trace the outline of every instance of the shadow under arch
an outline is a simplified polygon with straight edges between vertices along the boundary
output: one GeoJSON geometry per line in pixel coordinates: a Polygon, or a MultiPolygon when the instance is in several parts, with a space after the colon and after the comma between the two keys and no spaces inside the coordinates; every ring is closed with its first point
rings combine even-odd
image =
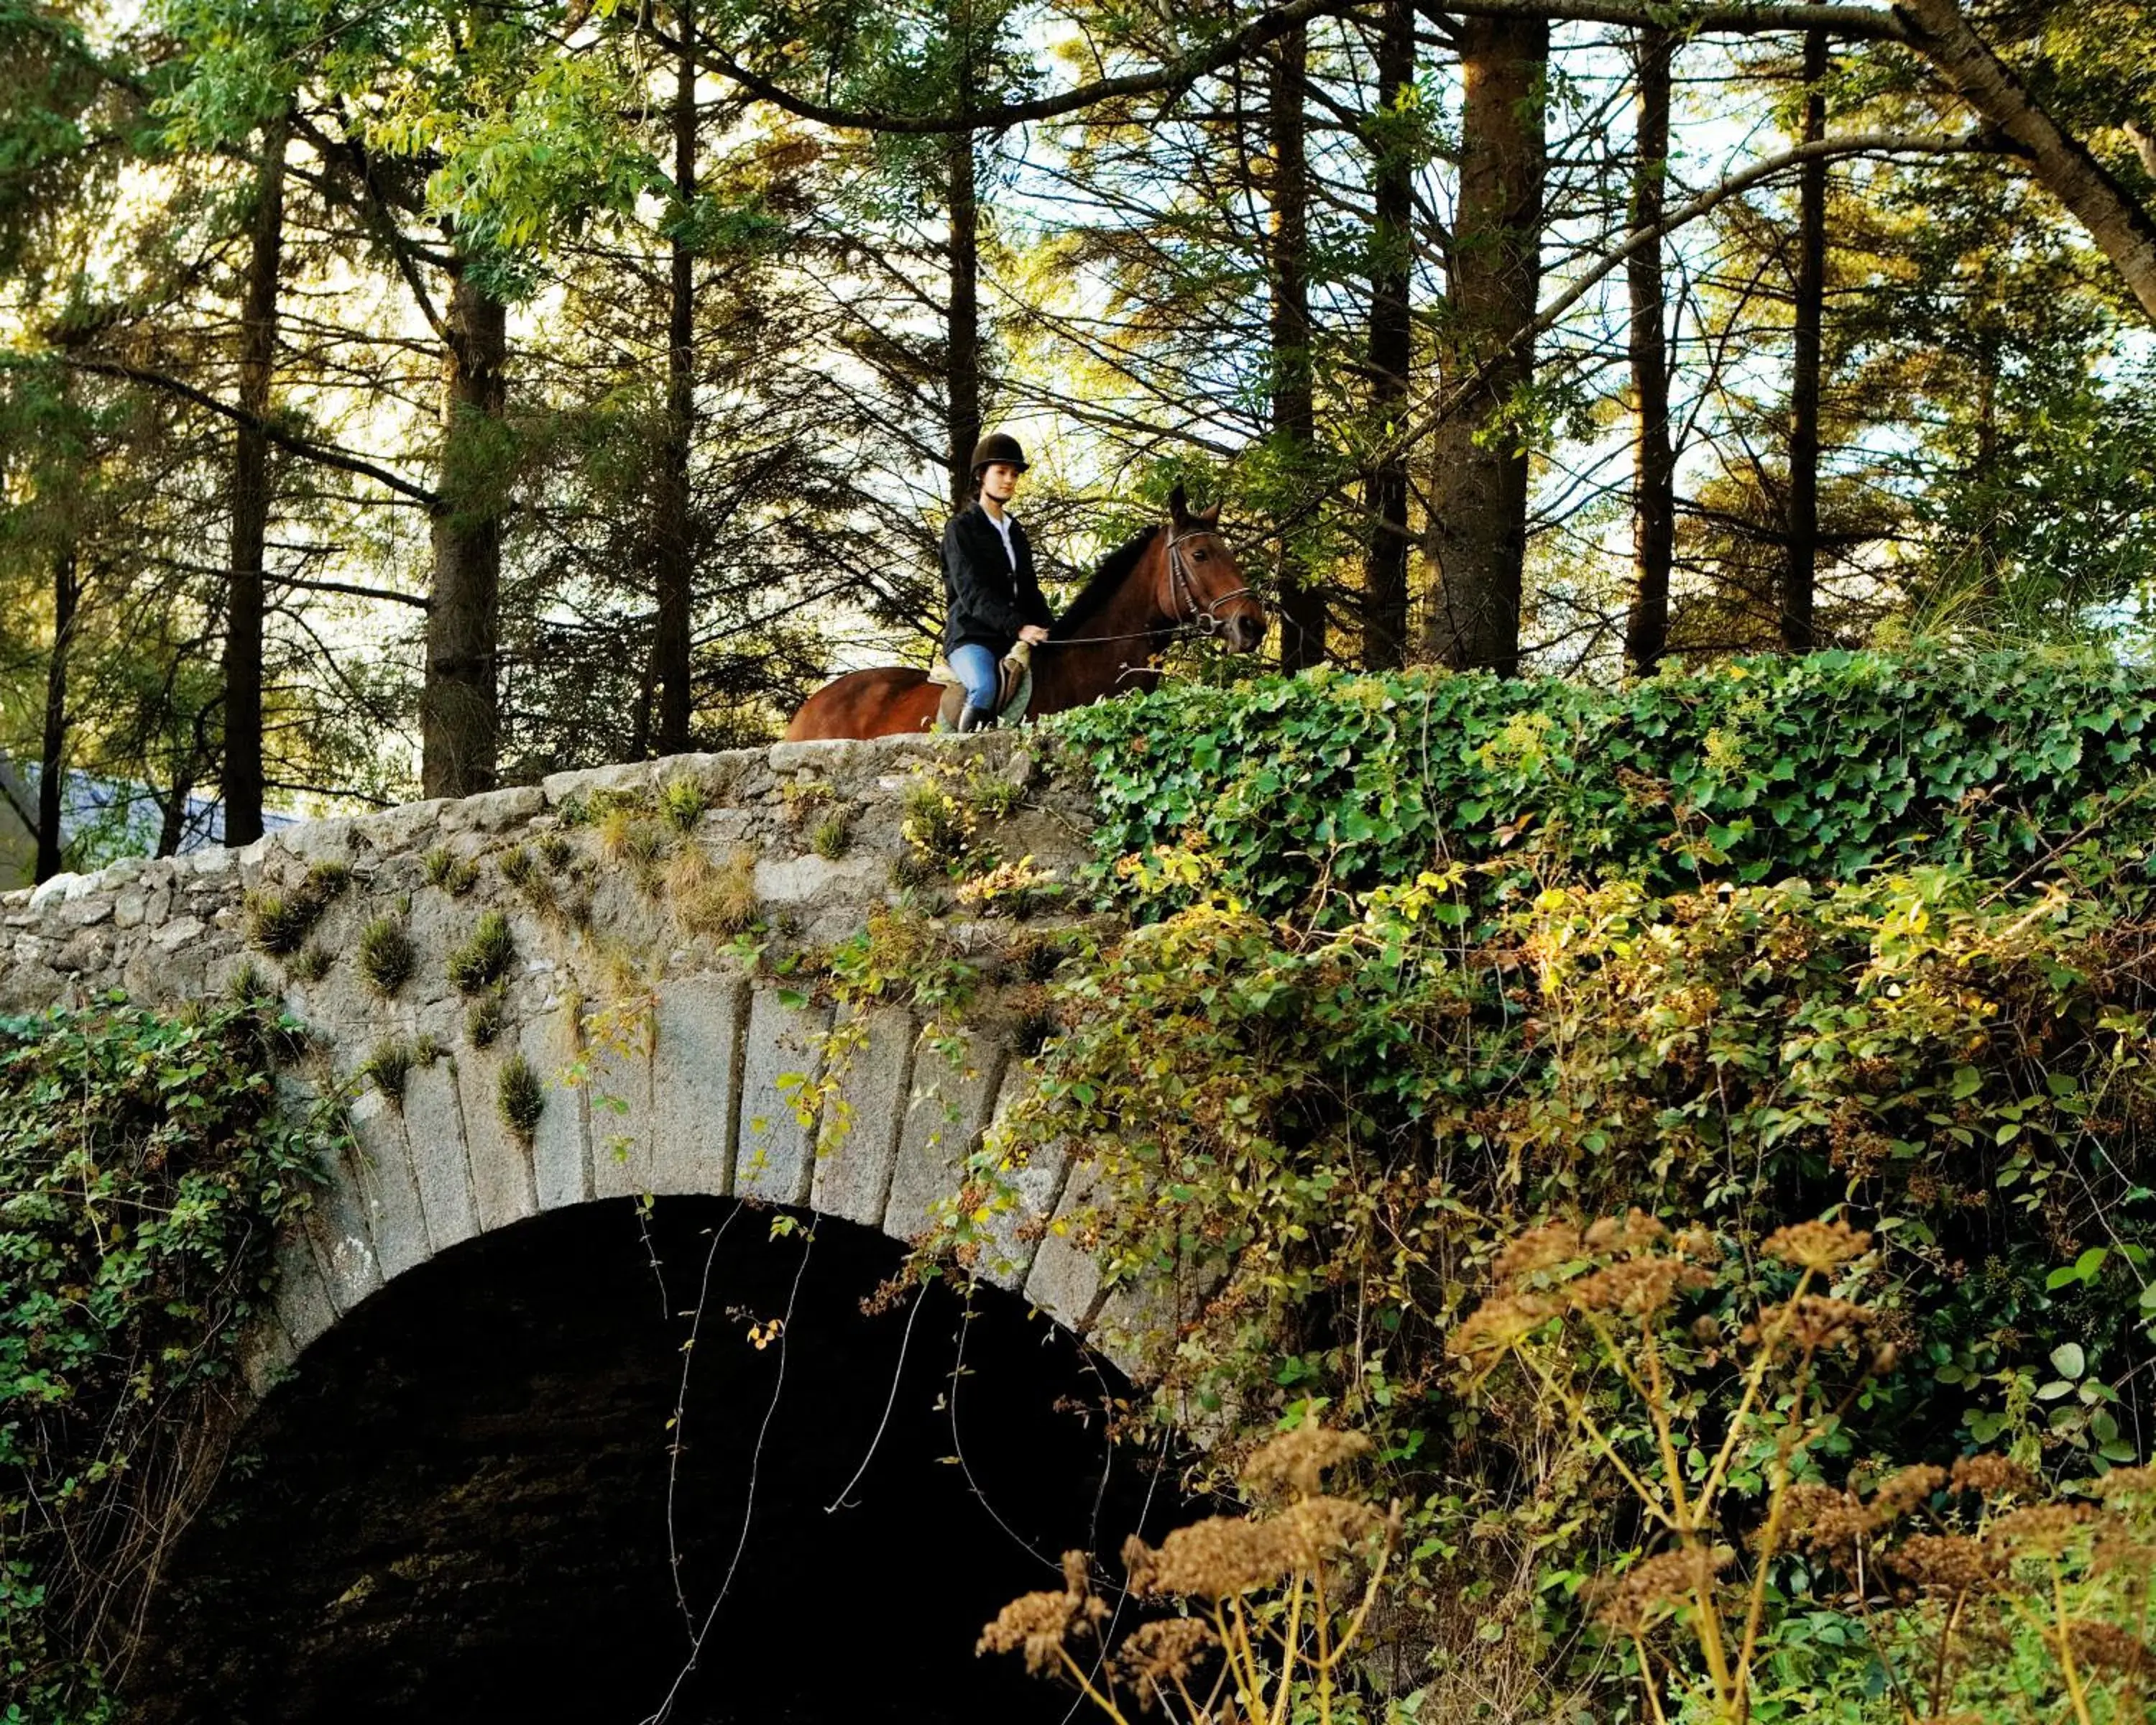
{"type": "Polygon", "coordinates": [[[979,1626],[1016,1593],[1054,1585],[1054,1559],[1070,1547],[1112,1554],[1129,1532],[1171,1518],[1171,1486],[1106,1436],[1102,1399],[1127,1386],[1016,1295],[936,1285],[873,1317],[861,1306],[899,1267],[905,1249],[869,1227],[724,1199],[661,1198],[647,1217],[621,1199],[583,1204],[475,1237],[398,1276],[322,1335],[239,1430],[226,1474],[172,1555],[127,1685],[130,1718],[261,1725],[553,1720],[633,1725],[653,1715],[688,1661],[692,1629],[709,1617],[707,1640],[669,1716],[680,1723],[1060,1722],[1071,1696],[973,1651],[979,1626]]]}

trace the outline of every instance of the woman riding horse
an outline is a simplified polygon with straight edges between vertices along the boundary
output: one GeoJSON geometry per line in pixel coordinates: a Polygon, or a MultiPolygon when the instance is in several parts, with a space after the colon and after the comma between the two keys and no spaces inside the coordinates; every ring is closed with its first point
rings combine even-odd
{"type": "Polygon", "coordinates": [[[997,717],[1000,662],[1016,641],[1034,646],[1048,640],[1050,614],[1034,573],[1029,540],[1008,508],[1028,465],[1016,439],[998,432],[982,438],[973,452],[972,470],[978,500],[952,517],[942,539],[941,555],[947,609],[944,645],[947,661],[965,685],[966,698],[957,728],[967,732],[993,724],[997,717]]]}
{"type": "MultiPolygon", "coordinates": [[[[1169,498],[1169,520],[1146,529],[1113,553],[1033,651],[1029,714],[1045,715],[1158,680],[1155,660],[1178,638],[1205,634],[1240,655],[1259,647],[1267,629],[1265,608],[1246,584],[1233,551],[1217,531],[1218,506],[1192,512],[1179,485],[1169,498]]],[[[795,715],[785,734],[788,741],[870,737],[927,730],[935,723],[943,691],[919,670],[890,666],[848,674],[816,692],[795,715]]],[[[1013,550],[1004,562],[1011,596],[1009,613],[988,612],[981,622],[997,629],[984,651],[992,677],[1001,641],[1035,639],[1046,610],[1027,614],[1018,582],[1021,567],[1030,576],[1030,550],[1019,557],[1019,531],[1013,521],[1013,550]]],[[[957,661],[981,624],[960,621],[956,595],[945,638],[958,646],[949,656],[968,685],[969,707],[979,685],[957,661]]],[[[1001,529],[971,507],[954,520],[945,544],[971,517],[1001,557],[1001,529]]]]}

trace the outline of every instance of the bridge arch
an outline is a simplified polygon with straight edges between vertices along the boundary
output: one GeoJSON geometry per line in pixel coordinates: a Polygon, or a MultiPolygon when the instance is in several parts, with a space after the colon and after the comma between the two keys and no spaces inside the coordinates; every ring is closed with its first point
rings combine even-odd
{"type": "MultiPolygon", "coordinates": [[[[1024,737],[976,737],[789,745],[557,775],[538,785],[291,827],[243,850],[118,865],[0,898],[0,1010],[89,1002],[117,991],[145,1005],[215,998],[247,973],[280,993],[312,1048],[284,1080],[297,1093],[349,1088],[351,1136],[303,1221],[280,1240],[274,1300],[242,1340],[242,1378],[223,1421],[236,1464],[186,1538],[201,1542],[251,1513],[262,1475],[333,1444],[337,1400],[401,1378],[396,1346],[435,1361],[436,1409],[461,1408],[523,1356],[489,1361],[471,1325],[499,1296],[543,1303],[548,1252],[564,1263],[595,1239],[612,1255],[637,1232],[729,1229],[721,1281],[810,1235],[854,1272],[849,1301],[890,1276],[1027,1080],[1014,1030],[1024,983],[1011,956],[1068,921],[967,905],[908,827],[938,797],[987,850],[1065,875],[1086,860],[1090,799],[1043,769],[1024,737]],[[893,1004],[835,1004],[769,962],[847,938],[901,896],[901,880],[985,977],[963,1027],[893,1004]],[[780,952],[747,957],[654,877],[678,865],[706,882],[721,873],[780,952]],[[458,981],[463,955],[487,918],[498,919],[507,952],[477,994],[458,981]],[[650,1034],[632,1048],[591,1033],[628,999],[650,1034]],[[501,1104],[512,1065],[537,1078],[536,1102],[513,1123],[501,1104]],[[829,1079],[819,1111],[798,1119],[789,1074],[829,1079]],[[855,1029],[842,1073],[820,1071],[829,1031],[855,1029]]],[[[1063,1225],[1087,1204],[1086,1174],[1054,1152],[1018,1172],[1019,1208],[1001,1218],[969,1298],[1004,1339],[970,1383],[1041,1388],[1039,1358],[1111,1378],[1170,1309],[1158,1295],[1104,1294],[1096,1264],[1063,1225]]],[[[1057,1439],[1006,1409],[1011,1444],[1041,1452],[1033,1498],[1048,1516],[1073,1468],[1051,1457],[1057,1439]]],[[[216,1597],[184,1543],[151,1609],[168,1621],[187,1599],[216,1597]]],[[[206,1667],[175,1654],[141,1697],[186,1694],[206,1667]]],[[[264,1712],[315,1725],[341,1716],[333,1688],[318,1706],[264,1712]]],[[[863,1397],[882,1394],[874,1362],[850,1380],[863,1397]]],[[[1112,1550],[1119,1534],[1057,1536],[1112,1550]]],[[[1000,1577],[1014,1591],[1044,1582],[1031,1572],[1000,1577]]],[[[814,1709],[742,1717],[823,1719],[814,1709]]]]}

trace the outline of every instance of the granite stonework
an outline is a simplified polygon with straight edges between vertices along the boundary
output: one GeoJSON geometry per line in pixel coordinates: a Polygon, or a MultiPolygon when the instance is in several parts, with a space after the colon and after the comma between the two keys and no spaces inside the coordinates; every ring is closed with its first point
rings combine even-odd
{"type": "MultiPolygon", "coordinates": [[[[900,1006],[870,1007],[855,1036],[829,1039],[854,1014],[782,971],[787,957],[850,938],[902,890],[907,795],[926,780],[966,798],[997,779],[1024,788],[1019,807],[981,830],[999,855],[1065,876],[1088,856],[1089,799],[1042,768],[1026,737],[987,736],[793,744],[557,774],[538,784],[295,825],[245,849],[119,864],[0,897],[0,1013],[87,1003],[117,990],[146,1005],[215,996],[250,968],[310,1029],[316,1048],[296,1079],[350,1095],[351,1142],[305,1224],[284,1244],[279,1309],[261,1323],[247,1370],[258,1393],[341,1317],[396,1276],[475,1236],[592,1199],[696,1193],[801,1208],[910,1240],[957,1189],[957,1168],[1025,1088],[993,991],[963,1032],[929,1029],[900,1006]],[[716,867],[747,874],[767,933],[760,958],[721,936],[684,927],[654,863],[639,873],[624,821],[701,847],[716,867]],[[344,879],[311,930],[305,961],[250,947],[249,895],[300,893],[329,865],[344,879]],[[449,979],[449,956],[489,911],[506,919],[516,952],[485,1025],[449,979]],[[417,954],[409,978],[388,999],[363,979],[353,958],[362,929],[384,917],[401,922],[417,954]],[[542,1079],[546,1103],[528,1142],[506,1124],[498,1101],[504,1069],[520,1055],[542,1079]],[[384,1046],[412,1057],[398,1096],[358,1076],[384,1046]],[[809,1106],[828,1049],[839,1049],[823,1109],[809,1106]],[[819,855],[815,834],[843,824],[844,849],[819,855]]],[[[1010,1170],[1020,1204],[995,1219],[996,1250],[983,1273],[1082,1333],[1101,1319],[1099,1278],[1070,1227],[1086,1188],[1058,1156],[1010,1170]]],[[[1039,925],[968,915],[946,896],[937,910],[967,949],[991,965],[1039,925]]],[[[915,869],[915,895],[933,898],[947,885],[915,869]]]]}

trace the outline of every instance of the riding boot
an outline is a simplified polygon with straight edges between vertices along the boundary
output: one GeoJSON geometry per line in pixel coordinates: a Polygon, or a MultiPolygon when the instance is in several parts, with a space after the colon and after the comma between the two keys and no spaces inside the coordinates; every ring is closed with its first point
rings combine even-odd
{"type": "Polygon", "coordinates": [[[973,706],[969,703],[962,709],[957,727],[961,733],[993,727],[997,722],[993,709],[973,706]]]}

